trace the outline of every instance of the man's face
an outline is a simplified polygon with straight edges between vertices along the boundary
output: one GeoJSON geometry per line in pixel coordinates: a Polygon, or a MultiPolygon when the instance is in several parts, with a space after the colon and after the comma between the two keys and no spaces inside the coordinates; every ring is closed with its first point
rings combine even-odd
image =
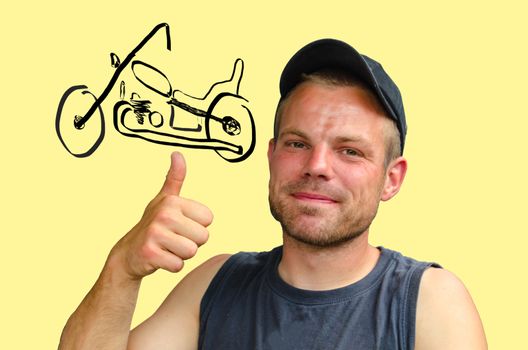
{"type": "Polygon", "coordinates": [[[359,87],[337,87],[305,82],[295,89],[283,107],[278,139],[270,141],[268,155],[270,171],[269,200],[272,214],[281,224],[285,234],[301,242],[320,247],[333,246],[349,241],[367,231],[376,213],[380,199],[389,199],[387,192],[391,182],[386,180],[388,170],[384,166],[385,149],[384,128],[389,123],[373,96],[359,87]]]}

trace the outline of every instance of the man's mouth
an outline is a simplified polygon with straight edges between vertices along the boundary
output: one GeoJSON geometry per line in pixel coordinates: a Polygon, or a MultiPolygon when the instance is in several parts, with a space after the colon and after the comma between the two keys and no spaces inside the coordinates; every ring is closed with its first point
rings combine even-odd
{"type": "Polygon", "coordinates": [[[295,198],[299,200],[304,201],[316,203],[326,203],[330,204],[337,203],[337,201],[332,198],[322,194],[309,192],[295,192],[291,194],[295,198]]]}

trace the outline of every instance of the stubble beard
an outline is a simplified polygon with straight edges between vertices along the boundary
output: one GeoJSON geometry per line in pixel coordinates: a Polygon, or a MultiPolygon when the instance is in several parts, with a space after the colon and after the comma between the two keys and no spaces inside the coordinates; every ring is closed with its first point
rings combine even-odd
{"type": "MultiPolygon", "coordinates": [[[[296,241],[304,244],[313,248],[326,248],[342,246],[351,242],[365,233],[370,226],[377,212],[378,205],[370,205],[374,208],[370,208],[366,203],[357,203],[355,207],[345,206],[343,212],[330,218],[324,218],[325,213],[323,209],[313,206],[299,204],[282,198],[277,198],[270,192],[268,199],[272,216],[280,223],[284,234],[296,241]],[[316,217],[320,217],[320,224],[309,226],[300,222],[297,217],[301,215],[316,217]]],[[[317,186],[311,186],[306,184],[306,182],[299,182],[286,185],[279,192],[287,194],[307,189],[307,187],[314,191],[318,191],[317,186]]],[[[345,200],[344,196],[334,192],[333,198],[338,198],[343,201],[345,200]]]]}

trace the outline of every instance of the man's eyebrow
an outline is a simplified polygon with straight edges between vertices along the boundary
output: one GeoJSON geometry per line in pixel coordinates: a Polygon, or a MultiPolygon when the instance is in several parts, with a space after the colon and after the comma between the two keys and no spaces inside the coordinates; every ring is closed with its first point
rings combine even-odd
{"type": "MultiPolygon", "coordinates": [[[[364,145],[368,145],[369,143],[367,139],[361,135],[348,135],[344,136],[338,136],[335,140],[336,142],[341,143],[345,143],[349,142],[352,143],[356,143],[364,145]]],[[[290,135],[297,136],[304,139],[309,139],[309,136],[304,132],[300,130],[296,129],[287,129],[285,130],[279,134],[279,139],[285,136],[290,135]]]]}
{"type": "Polygon", "coordinates": [[[360,135],[355,135],[353,136],[340,136],[336,138],[336,141],[340,143],[352,142],[355,143],[368,144],[368,143],[367,139],[360,135]]]}
{"type": "Polygon", "coordinates": [[[308,135],[302,131],[301,131],[297,129],[287,129],[285,130],[279,134],[279,139],[284,136],[289,135],[293,135],[298,136],[305,139],[308,139],[308,135]]]}

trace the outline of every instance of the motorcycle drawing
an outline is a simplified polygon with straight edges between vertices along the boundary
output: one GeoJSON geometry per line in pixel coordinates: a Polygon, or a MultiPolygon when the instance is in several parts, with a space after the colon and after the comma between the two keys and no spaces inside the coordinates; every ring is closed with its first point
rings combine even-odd
{"type": "Polygon", "coordinates": [[[101,104],[108,96],[120,78],[124,69],[129,67],[140,86],[146,88],[146,93],[164,102],[155,104],[150,98],[144,98],[136,91],[130,92],[127,99],[127,83],[122,79],[119,84],[119,100],[115,104],[113,110],[113,121],[115,129],[122,135],[141,139],[158,144],[204,149],[212,149],[221,157],[230,162],[240,162],[250,156],[254,149],[256,132],[254,120],[245,98],[239,95],[239,87],[243,75],[244,65],[242,59],[236,59],[231,77],[227,80],[214,83],[203,98],[197,98],[174,89],[166,75],[155,67],[134,57],[159,30],[165,30],[167,50],[172,50],[168,23],[158,24],[121,63],[117,55],[111,54],[112,66],[116,69],[108,84],[98,98],[84,85],[75,85],[66,90],[60,101],[55,121],[55,127],[59,140],[68,152],[77,157],[88,157],[99,147],[105,136],[105,121],[101,104]],[[84,103],[84,113],[77,114],[79,103],[84,103]],[[73,147],[74,143],[81,146],[73,147]]]}

